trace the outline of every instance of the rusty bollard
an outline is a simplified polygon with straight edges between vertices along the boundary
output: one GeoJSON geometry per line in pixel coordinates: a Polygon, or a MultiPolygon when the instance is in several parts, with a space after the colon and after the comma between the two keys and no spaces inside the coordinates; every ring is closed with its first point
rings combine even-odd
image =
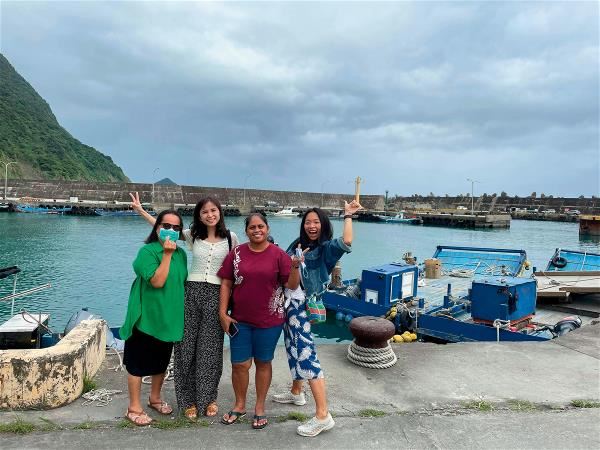
{"type": "Polygon", "coordinates": [[[380,369],[390,367],[396,363],[397,358],[388,341],[392,338],[395,333],[395,327],[391,322],[385,319],[371,316],[366,316],[353,319],[350,323],[349,328],[355,339],[348,348],[348,359],[352,362],[363,367],[380,369]]]}

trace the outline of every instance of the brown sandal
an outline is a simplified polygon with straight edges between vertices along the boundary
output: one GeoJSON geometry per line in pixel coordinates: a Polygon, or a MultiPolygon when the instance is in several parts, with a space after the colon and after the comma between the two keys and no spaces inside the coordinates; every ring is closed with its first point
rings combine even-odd
{"type": "Polygon", "coordinates": [[[196,420],[198,416],[198,411],[196,406],[192,405],[184,410],[184,416],[189,420],[196,420]]]}
{"type": "Polygon", "coordinates": [[[148,403],[148,407],[152,408],[153,409],[159,413],[163,415],[169,415],[173,412],[173,408],[166,402],[162,400],[157,402],[151,402],[149,399],[148,403]]]}
{"type": "Polygon", "coordinates": [[[138,426],[146,426],[150,425],[154,420],[149,416],[143,410],[139,412],[131,411],[129,408],[126,413],[125,418],[135,425],[138,426]]]}
{"type": "Polygon", "coordinates": [[[211,402],[210,402],[206,408],[205,412],[205,416],[209,417],[213,417],[217,415],[218,413],[218,407],[217,402],[213,401],[211,402]]]}

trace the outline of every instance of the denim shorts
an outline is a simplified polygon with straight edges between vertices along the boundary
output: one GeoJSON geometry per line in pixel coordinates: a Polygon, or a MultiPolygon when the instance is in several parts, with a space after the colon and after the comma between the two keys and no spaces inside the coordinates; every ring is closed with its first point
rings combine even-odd
{"type": "Polygon", "coordinates": [[[231,363],[241,363],[253,358],[263,362],[269,362],[273,359],[276,346],[282,332],[282,325],[266,328],[260,328],[247,324],[238,322],[237,325],[239,331],[234,337],[230,337],[230,343],[231,363]]]}

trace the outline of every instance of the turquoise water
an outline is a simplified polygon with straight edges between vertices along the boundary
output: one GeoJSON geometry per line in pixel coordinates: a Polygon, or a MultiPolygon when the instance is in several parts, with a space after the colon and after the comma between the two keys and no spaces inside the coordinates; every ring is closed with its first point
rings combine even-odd
{"type": "MultiPolygon", "coordinates": [[[[17,300],[15,310],[43,311],[51,314],[51,328],[61,332],[72,313],[83,307],[100,314],[113,326],[119,326],[124,318],[129,290],[133,277],[131,263],[151,228],[140,218],[53,216],[1,213],[0,218],[0,267],[16,265],[22,269],[18,283],[18,291],[46,283],[52,283],[51,289],[17,300]]],[[[342,259],[343,275],[344,279],[357,277],[364,268],[400,259],[406,251],[412,251],[420,261],[432,256],[437,245],[457,245],[525,249],[533,265],[543,269],[557,247],[594,252],[600,252],[600,243],[596,240],[579,240],[577,224],[527,221],[513,221],[509,230],[468,230],[417,226],[401,224],[354,223],[355,236],[352,253],[342,259]]],[[[300,218],[270,218],[271,233],[282,246],[286,246],[298,235],[300,218]]],[[[348,334],[345,325],[333,322],[317,328],[317,334],[324,339],[346,338],[348,334]]],[[[244,241],[243,218],[227,217],[227,225],[244,241]]],[[[0,297],[12,292],[12,279],[0,280],[0,297]]],[[[0,304],[0,322],[10,318],[10,302],[0,304]]],[[[341,234],[342,221],[333,221],[336,236],[341,234]]]]}

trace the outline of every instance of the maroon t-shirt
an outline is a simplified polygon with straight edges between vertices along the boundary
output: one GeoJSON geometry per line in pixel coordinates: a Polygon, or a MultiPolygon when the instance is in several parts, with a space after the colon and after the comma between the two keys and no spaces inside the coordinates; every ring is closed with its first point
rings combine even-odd
{"type": "Polygon", "coordinates": [[[226,256],[220,269],[217,274],[220,278],[228,279],[233,281],[233,308],[232,317],[240,322],[245,323],[261,328],[267,328],[283,324],[285,316],[283,302],[283,285],[287,283],[291,268],[291,258],[277,246],[270,244],[263,252],[255,252],[245,243],[236,247],[226,256]]]}

